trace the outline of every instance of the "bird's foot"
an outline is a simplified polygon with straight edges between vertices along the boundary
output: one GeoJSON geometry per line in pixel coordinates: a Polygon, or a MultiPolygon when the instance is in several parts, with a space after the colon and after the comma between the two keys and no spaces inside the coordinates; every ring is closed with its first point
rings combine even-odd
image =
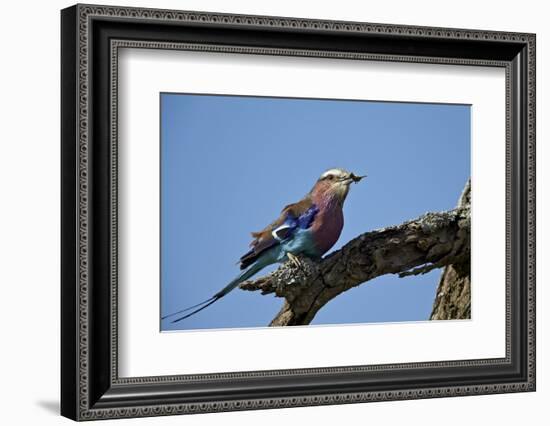
{"type": "Polygon", "coordinates": [[[303,271],[304,269],[303,263],[302,262],[299,257],[289,252],[287,254],[288,259],[299,269],[303,271]]]}

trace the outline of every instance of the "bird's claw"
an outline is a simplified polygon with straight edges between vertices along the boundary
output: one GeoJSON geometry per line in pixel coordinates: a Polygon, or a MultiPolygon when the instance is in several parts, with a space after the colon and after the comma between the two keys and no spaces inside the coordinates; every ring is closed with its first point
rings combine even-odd
{"type": "Polygon", "coordinates": [[[289,252],[287,255],[288,259],[298,268],[302,270],[304,269],[303,265],[299,257],[289,252]]]}

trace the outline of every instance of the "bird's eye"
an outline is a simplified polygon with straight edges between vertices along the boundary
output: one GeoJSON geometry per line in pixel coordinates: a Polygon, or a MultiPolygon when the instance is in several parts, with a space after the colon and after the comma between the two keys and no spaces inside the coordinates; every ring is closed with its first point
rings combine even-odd
{"type": "Polygon", "coordinates": [[[325,178],[328,180],[333,180],[334,179],[334,175],[329,175],[325,178]]]}

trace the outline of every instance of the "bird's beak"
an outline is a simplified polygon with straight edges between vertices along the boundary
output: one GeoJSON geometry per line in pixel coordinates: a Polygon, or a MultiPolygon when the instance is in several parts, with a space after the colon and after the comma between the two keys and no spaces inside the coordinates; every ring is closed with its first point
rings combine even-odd
{"type": "Polygon", "coordinates": [[[354,175],[356,174],[350,173],[349,180],[350,178],[350,182],[357,183],[361,181],[362,179],[367,177],[367,175],[358,176],[354,175]]]}

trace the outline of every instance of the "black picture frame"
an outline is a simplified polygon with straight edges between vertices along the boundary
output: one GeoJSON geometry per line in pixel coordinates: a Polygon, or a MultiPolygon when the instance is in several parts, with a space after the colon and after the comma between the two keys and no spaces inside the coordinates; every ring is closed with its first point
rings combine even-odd
{"type": "Polygon", "coordinates": [[[75,420],[83,420],[286,407],[528,391],[535,391],[535,34],[300,19],[86,5],[76,5],[61,11],[62,93],[61,142],[62,240],[61,320],[61,414],[75,420]],[[231,48],[233,52],[284,55],[289,52],[304,56],[339,57],[352,59],[393,60],[413,62],[497,66],[506,68],[507,138],[507,227],[506,231],[507,327],[506,358],[384,365],[373,368],[362,366],[259,372],[225,373],[210,375],[119,378],[117,367],[117,217],[116,120],[116,40],[144,47],[162,48],[180,43],[231,48]]]}

